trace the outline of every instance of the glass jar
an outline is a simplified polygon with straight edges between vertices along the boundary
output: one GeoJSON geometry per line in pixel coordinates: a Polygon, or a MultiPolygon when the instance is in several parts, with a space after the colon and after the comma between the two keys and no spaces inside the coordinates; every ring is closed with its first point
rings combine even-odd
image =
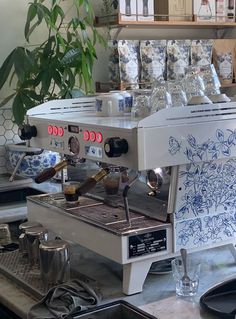
{"type": "Polygon", "coordinates": [[[168,90],[168,83],[163,81],[164,82],[159,82],[155,83],[152,90],[151,99],[151,113],[154,113],[162,109],[167,108],[172,106],[172,103],[171,96],[168,90]]]}
{"type": "Polygon", "coordinates": [[[131,117],[134,119],[141,119],[146,117],[150,115],[151,107],[151,99],[150,101],[151,95],[151,90],[147,89],[142,89],[140,90],[135,90],[132,92],[133,98],[133,106],[131,112],[131,117]]]}
{"type": "Polygon", "coordinates": [[[168,84],[168,90],[171,96],[172,104],[173,107],[186,106],[187,104],[187,97],[185,92],[183,88],[183,83],[178,81],[169,81],[168,84]]]}
{"type": "Polygon", "coordinates": [[[110,173],[103,179],[103,184],[106,194],[110,196],[114,195],[118,195],[117,194],[119,190],[120,180],[120,170],[117,168],[113,168],[115,169],[110,169],[110,173]]]}

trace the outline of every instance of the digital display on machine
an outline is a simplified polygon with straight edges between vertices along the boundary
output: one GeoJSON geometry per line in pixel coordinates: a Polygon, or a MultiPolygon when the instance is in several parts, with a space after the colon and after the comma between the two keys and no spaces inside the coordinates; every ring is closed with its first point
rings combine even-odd
{"type": "Polygon", "coordinates": [[[75,133],[79,133],[79,126],[73,125],[68,125],[68,132],[75,133]]]}

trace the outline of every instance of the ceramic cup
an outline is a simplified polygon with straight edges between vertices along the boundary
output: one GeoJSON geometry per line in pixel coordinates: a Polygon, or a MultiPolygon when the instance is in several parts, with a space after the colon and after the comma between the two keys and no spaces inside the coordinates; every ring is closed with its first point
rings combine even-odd
{"type": "Polygon", "coordinates": [[[118,116],[122,116],[124,113],[124,107],[125,103],[124,98],[121,94],[117,93],[113,92],[115,93],[103,93],[97,96],[96,98],[96,102],[95,106],[96,110],[96,115],[98,116],[105,117],[110,116],[108,117],[118,116]]]}
{"type": "Polygon", "coordinates": [[[122,90],[118,91],[110,91],[110,93],[118,93],[123,96],[124,100],[124,113],[130,113],[132,108],[133,101],[133,97],[131,93],[127,91],[123,91],[122,90]]]}

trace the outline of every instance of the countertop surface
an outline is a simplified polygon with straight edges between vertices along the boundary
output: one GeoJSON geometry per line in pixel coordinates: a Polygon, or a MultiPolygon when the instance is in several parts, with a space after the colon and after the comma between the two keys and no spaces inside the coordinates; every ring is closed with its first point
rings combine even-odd
{"type": "MultiPolygon", "coordinates": [[[[102,303],[119,299],[123,299],[139,307],[145,311],[160,319],[165,319],[169,318],[174,319],[196,319],[200,318],[205,319],[214,319],[218,318],[200,309],[199,302],[200,296],[210,288],[215,285],[225,280],[236,276],[236,263],[231,251],[232,245],[223,246],[197,252],[192,254],[197,259],[201,261],[201,270],[199,290],[196,296],[191,298],[186,298],[176,297],[174,282],[171,273],[161,274],[149,274],[145,281],[142,293],[137,294],[130,296],[125,296],[122,292],[122,266],[116,263],[77,245],[73,246],[73,253],[72,257],[77,268],[81,273],[95,280],[98,284],[103,297],[102,303]]],[[[38,300],[22,288],[9,279],[7,279],[4,275],[0,274],[0,302],[20,316],[22,318],[27,318],[28,309],[38,300]]],[[[53,192],[60,191],[60,184],[43,183],[42,190],[49,192],[53,192]]]]}

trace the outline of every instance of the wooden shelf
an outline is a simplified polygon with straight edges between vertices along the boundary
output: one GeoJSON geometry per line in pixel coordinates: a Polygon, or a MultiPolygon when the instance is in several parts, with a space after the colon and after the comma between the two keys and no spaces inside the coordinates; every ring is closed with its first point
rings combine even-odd
{"type": "Polygon", "coordinates": [[[193,17],[191,21],[173,21],[175,20],[167,21],[122,21],[122,18],[120,14],[115,14],[117,15],[112,15],[105,17],[96,17],[95,22],[96,26],[99,27],[110,25],[108,26],[113,27],[124,27],[141,28],[146,27],[150,28],[154,27],[182,27],[187,28],[185,27],[196,28],[231,28],[236,27],[236,22],[215,22],[193,21],[193,17]]]}
{"type": "Polygon", "coordinates": [[[226,84],[222,84],[221,87],[224,88],[236,88],[236,83],[230,83],[226,84]]]}

